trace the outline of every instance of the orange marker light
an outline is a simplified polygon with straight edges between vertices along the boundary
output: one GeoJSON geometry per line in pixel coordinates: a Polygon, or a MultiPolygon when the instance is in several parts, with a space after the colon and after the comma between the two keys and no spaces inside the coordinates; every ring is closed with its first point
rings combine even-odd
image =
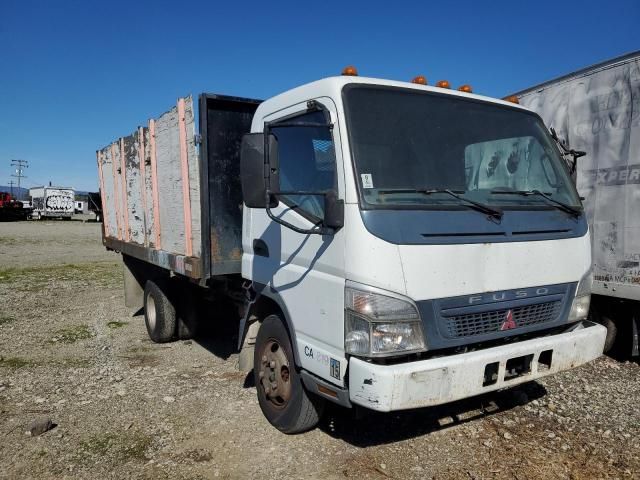
{"type": "Polygon", "coordinates": [[[471,86],[467,84],[466,84],[459,87],[458,90],[465,93],[472,93],[473,91],[471,86]]]}
{"type": "Polygon", "coordinates": [[[450,88],[450,84],[449,81],[445,80],[441,80],[436,83],[436,87],[444,88],[448,89],[450,88]]]}
{"type": "Polygon", "coordinates": [[[411,83],[419,84],[423,85],[427,85],[427,81],[426,77],[425,77],[421,75],[414,77],[411,81],[411,83]]]}
{"type": "Polygon", "coordinates": [[[519,100],[517,96],[516,95],[513,95],[503,98],[503,100],[517,104],[519,104],[519,100]]]}
{"type": "Polygon", "coordinates": [[[353,66],[346,66],[342,71],[342,75],[347,76],[358,76],[358,74],[357,69],[353,66]]]}

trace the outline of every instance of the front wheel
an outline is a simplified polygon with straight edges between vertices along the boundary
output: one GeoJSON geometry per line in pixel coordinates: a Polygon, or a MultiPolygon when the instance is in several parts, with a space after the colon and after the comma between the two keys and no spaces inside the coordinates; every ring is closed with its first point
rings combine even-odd
{"type": "Polygon", "coordinates": [[[607,331],[604,347],[603,353],[607,354],[612,351],[616,341],[618,330],[617,326],[613,320],[609,317],[609,313],[603,314],[595,308],[591,308],[590,317],[589,319],[606,327],[607,331]]]}
{"type": "Polygon", "coordinates": [[[254,376],[259,404],[264,415],[271,424],[284,433],[292,434],[304,432],[315,427],[321,417],[324,405],[324,400],[307,392],[295,367],[292,348],[288,333],[281,319],[276,315],[269,315],[263,322],[257,335],[254,356],[254,376]]]}

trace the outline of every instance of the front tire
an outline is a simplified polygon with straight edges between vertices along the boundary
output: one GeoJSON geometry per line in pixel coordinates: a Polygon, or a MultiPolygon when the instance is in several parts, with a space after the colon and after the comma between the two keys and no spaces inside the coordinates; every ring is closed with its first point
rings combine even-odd
{"type": "Polygon", "coordinates": [[[262,323],[257,335],[254,353],[254,376],[258,399],[262,412],[270,423],[282,432],[289,434],[300,433],[314,428],[320,420],[324,405],[324,400],[307,392],[295,367],[292,347],[287,330],[278,315],[269,315],[262,323]]]}
{"type": "Polygon", "coordinates": [[[148,334],[152,341],[158,343],[165,343],[173,340],[176,332],[176,312],[173,304],[166,293],[166,287],[162,288],[155,281],[148,280],[145,285],[144,294],[144,304],[145,322],[148,334]]]}
{"type": "Polygon", "coordinates": [[[603,314],[594,307],[591,311],[590,319],[595,322],[600,324],[606,327],[607,331],[604,347],[603,353],[607,354],[608,353],[612,352],[613,348],[616,344],[618,330],[617,326],[613,320],[609,317],[609,313],[603,314]]]}

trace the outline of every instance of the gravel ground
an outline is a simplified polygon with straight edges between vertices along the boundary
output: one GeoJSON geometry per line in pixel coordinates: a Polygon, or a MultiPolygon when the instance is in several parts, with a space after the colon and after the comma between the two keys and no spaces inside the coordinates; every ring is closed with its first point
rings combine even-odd
{"type": "Polygon", "coordinates": [[[299,436],[286,436],[273,429],[261,415],[252,385],[236,368],[235,340],[236,320],[211,311],[210,332],[197,340],[158,345],[148,341],[142,316],[135,316],[123,306],[119,257],[103,250],[98,224],[77,222],[22,222],[0,224],[0,466],[0,478],[221,478],[414,479],[640,478],[640,367],[637,363],[616,361],[607,357],[575,370],[512,390],[491,394],[442,407],[384,415],[331,408],[319,428],[299,436]],[[32,420],[50,417],[56,427],[39,436],[27,435],[32,420]]]}

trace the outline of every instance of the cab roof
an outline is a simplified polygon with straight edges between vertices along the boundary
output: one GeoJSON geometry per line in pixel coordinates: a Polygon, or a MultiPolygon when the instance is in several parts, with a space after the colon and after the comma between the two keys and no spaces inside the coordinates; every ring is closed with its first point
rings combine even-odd
{"type": "Polygon", "coordinates": [[[256,112],[254,119],[259,119],[313,98],[328,97],[336,99],[341,97],[342,89],[345,85],[352,84],[374,85],[403,88],[426,92],[431,92],[469,99],[473,99],[511,107],[515,107],[527,111],[532,111],[521,105],[495,98],[471,93],[467,93],[455,90],[420,84],[384,79],[356,76],[334,76],[308,83],[279,94],[261,103],[256,112]]]}

